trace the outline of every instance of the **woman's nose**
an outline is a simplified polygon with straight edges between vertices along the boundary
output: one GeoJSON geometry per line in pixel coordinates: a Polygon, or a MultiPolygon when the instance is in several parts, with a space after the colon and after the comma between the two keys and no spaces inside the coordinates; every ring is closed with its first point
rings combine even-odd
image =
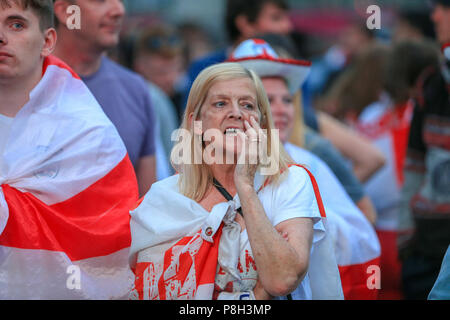
{"type": "Polygon", "coordinates": [[[241,120],[243,116],[242,111],[240,107],[237,103],[233,103],[231,107],[231,109],[228,116],[230,117],[228,118],[233,118],[241,120]]]}

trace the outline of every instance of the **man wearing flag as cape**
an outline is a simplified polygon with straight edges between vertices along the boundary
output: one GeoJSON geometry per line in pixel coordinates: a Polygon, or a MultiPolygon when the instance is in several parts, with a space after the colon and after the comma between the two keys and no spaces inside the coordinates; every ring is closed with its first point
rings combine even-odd
{"type": "Polygon", "coordinates": [[[137,200],[137,182],[125,148],[117,132],[83,82],[65,63],[51,56],[56,40],[56,33],[53,27],[53,0],[0,0],[0,299],[111,299],[127,297],[132,279],[127,261],[130,238],[128,212],[137,200]]]}

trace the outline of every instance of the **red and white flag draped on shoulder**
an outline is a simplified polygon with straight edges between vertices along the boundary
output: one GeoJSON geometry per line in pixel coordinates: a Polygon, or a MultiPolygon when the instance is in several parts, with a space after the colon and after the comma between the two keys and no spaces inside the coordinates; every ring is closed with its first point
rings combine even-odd
{"type": "MultiPolygon", "coordinates": [[[[154,184],[138,208],[131,212],[131,221],[132,243],[130,251],[130,263],[136,276],[134,288],[130,294],[130,299],[159,300],[185,299],[208,300],[213,299],[218,265],[225,263],[227,268],[237,269],[238,260],[233,258],[233,252],[240,250],[239,235],[237,239],[237,246],[233,245],[231,238],[236,238],[230,228],[230,221],[235,219],[229,215],[241,206],[238,194],[233,200],[216,204],[210,213],[199,204],[179,193],[178,182],[179,175],[175,175],[154,184]],[[229,250],[225,260],[220,251],[225,247],[229,250]]],[[[286,174],[293,175],[293,179],[286,178],[277,189],[272,184],[264,185],[264,177],[257,173],[255,179],[255,188],[269,218],[269,210],[282,213],[286,217],[301,215],[314,219],[314,238],[308,273],[308,299],[343,299],[342,288],[331,240],[327,235],[326,216],[317,185],[313,176],[303,167],[308,174],[306,175],[296,166],[292,166],[286,174]],[[303,208],[299,208],[291,201],[299,192],[308,193],[306,210],[302,213],[303,208]],[[293,191],[291,184],[298,185],[293,191]],[[283,199],[276,198],[280,195],[284,195],[283,199]],[[302,180],[295,179],[302,176],[302,180]],[[279,208],[282,203],[284,208],[279,208]]],[[[295,300],[303,295],[303,287],[301,283],[292,295],[295,300]]],[[[280,214],[273,219],[284,219],[280,214]]],[[[228,299],[242,298],[243,294],[238,296],[228,299]]],[[[271,221],[275,225],[279,222],[271,221]]]]}
{"type": "Polygon", "coordinates": [[[70,68],[55,57],[49,57],[44,60],[43,77],[31,93],[29,101],[14,118],[9,137],[0,161],[0,299],[106,299],[127,298],[134,277],[128,265],[128,255],[131,238],[129,227],[129,211],[137,201],[138,194],[135,174],[124,145],[116,130],[86,86],[70,68]]]}

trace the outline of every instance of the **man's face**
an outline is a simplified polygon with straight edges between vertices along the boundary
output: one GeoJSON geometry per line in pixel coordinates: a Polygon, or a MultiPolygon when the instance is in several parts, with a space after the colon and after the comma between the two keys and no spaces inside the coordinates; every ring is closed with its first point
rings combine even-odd
{"type": "Polygon", "coordinates": [[[261,34],[266,33],[287,34],[292,31],[293,27],[288,15],[287,11],[283,9],[278,7],[274,4],[270,3],[266,3],[263,7],[254,25],[256,33],[260,33],[261,34]]]}
{"type": "Polygon", "coordinates": [[[117,45],[119,41],[119,36],[125,12],[124,4],[122,0],[78,0],[74,3],[80,7],[81,17],[81,30],[73,30],[70,32],[77,32],[80,37],[91,45],[97,47],[101,50],[105,50],[117,45]]]}
{"type": "Polygon", "coordinates": [[[155,84],[164,91],[167,95],[171,96],[174,92],[174,88],[176,83],[179,79],[181,77],[183,64],[182,57],[178,55],[172,57],[168,57],[157,54],[146,54],[144,53],[137,58],[139,66],[139,72],[148,80],[155,84]]]}
{"type": "Polygon", "coordinates": [[[450,43],[450,7],[445,6],[438,3],[433,10],[431,17],[435,25],[435,29],[438,40],[441,44],[450,43]]]}
{"type": "Polygon", "coordinates": [[[42,72],[42,59],[49,53],[46,42],[46,32],[43,32],[40,28],[38,16],[29,7],[25,10],[20,6],[11,1],[9,6],[2,8],[0,5],[0,80],[4,80],[30,77],[34,75],[38,72],[42,72]]]}

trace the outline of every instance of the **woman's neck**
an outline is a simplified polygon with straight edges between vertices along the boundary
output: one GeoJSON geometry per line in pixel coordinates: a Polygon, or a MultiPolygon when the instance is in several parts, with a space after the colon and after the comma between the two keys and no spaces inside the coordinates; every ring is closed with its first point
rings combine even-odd
{"type": "Polygon", "coordinates": [[[229,193],[233,195],[236,193],[236,189],[234,181],[234,173],[236,165],[234,164],[212,164],[210,167],[212,173],[214,178],[219,181],[222,185],[229,193]]]}

